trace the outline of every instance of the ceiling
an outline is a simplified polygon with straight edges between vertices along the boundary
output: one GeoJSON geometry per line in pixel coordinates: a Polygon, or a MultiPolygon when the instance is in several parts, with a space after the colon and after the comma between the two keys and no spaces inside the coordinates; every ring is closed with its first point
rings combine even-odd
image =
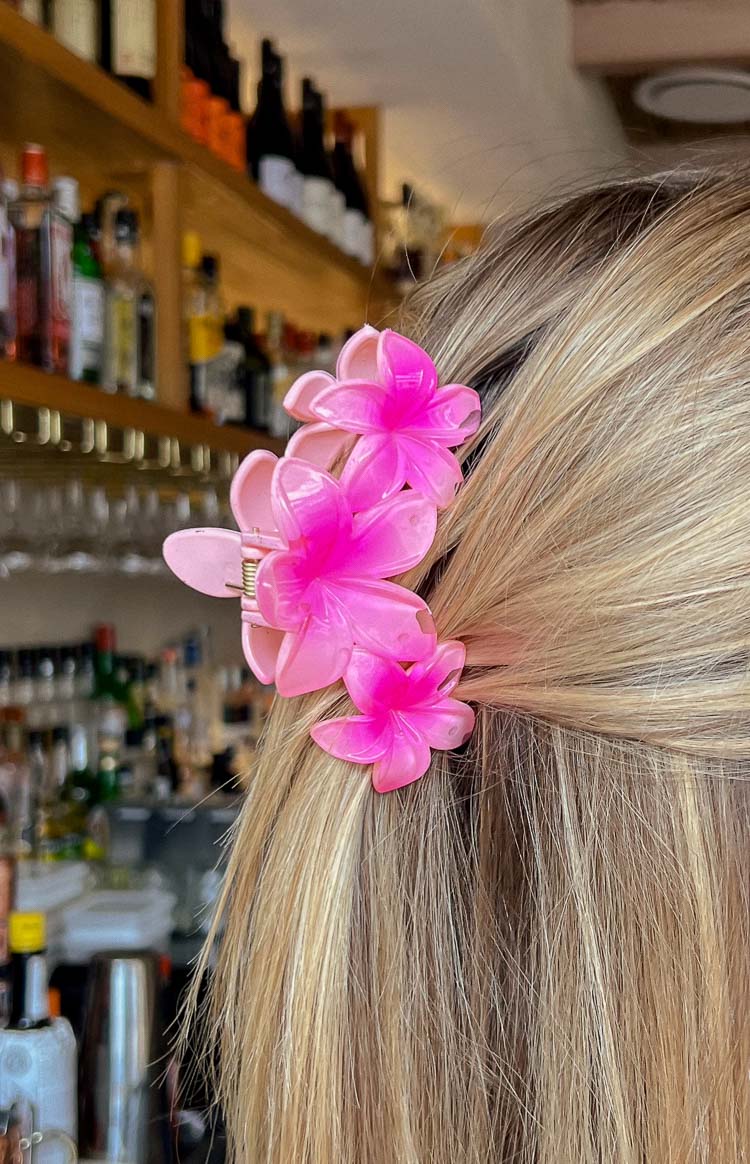
{"type": "Polygon", "coordinates": [[[510,206],[530,200],[550,186],[618,168],[626,156],[626,143],[610,98],[598,80],[579,76],[571,65],[569,10],[564,0],[404,0],[227,0],[229,37],[240,56],[249,62],[245,84],[249,108],[257,76],[258,40],[263,36],[273,36],[288,62],[290,104],[295,105],[299,79],[309,72],[328,94],[332,105],[380,105],[385,110],[383,192],[392,197],[405,180],[443,204],[453,222],[488,221],[510,206]]]}

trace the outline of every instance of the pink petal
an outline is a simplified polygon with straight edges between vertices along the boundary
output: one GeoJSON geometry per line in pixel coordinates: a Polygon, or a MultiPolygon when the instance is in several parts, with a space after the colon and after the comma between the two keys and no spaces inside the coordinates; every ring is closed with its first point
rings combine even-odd
{"type": "Polygon", "coordinates": [[[437,518],[435,504],[414,491],[407,490],[390,497],[379,504],[356,515],[353,522],[351,549],[347,560],[352,573],[373,578],[391,578],[417,565],[427,553],[435,537],[437,518]]]}
{"type": "Polygon", "coordinates": [[[241,464],[232,481],[230,492],[230,506],[240,529],[245,532],[249,532],[256,528],[268,534],[276,533],[276,524],[271,507],[271,485],[274,470],[279,460],[272,452],[264,450],[256,450],[248,455],[241,464]]]}
{"type": "Polygon", "coordinates": [[[387,581],[338,579],[329,581],[327,585],[347,611],[355,644],[373,652],[397,660],[408,661],[421,659],[434,650],[435,642],[434,622],[425,601],[406,588],[387,581]]]}
{"type": "Polygon", "coordinates": [[[438,384],[437,373],[433,362],[424,350],[412,341],[391,330],[387,330],[382,333],[378,350],[379,380],[385,385],[394,401],[403,402],[404,414],[410,415],[421,410],[430,402],[438,384]]]}
{"type": "Polygon", "coordinates": [[[456,491],[463,480],[461,468],[454,454],[445,449],[433,444],[428,440],[418,440],[410,437],[400,436],[398,440],[400,451],[406,466],[406,480],[414,489],[430,499],[441,509],[448,507],[454,499],[456,491]]]}
{"type": "Polygon", "coordinates": [[[366,325],[354,334],[342,347],[337,361],[336,378],[341,381],[353,379],[378,381],[378,363],[377,356],[380,333],[375,329],[366,325]]]}
{"type": "Polygon", "coordinates": [[[392,791],[405,786],[422,777],[429,768],[431,757],[429,746],[423,738],[406,724],[401,723],[394,733],[393,744],[388,754],[374,765],[372,780],[375,790],[382,793],[392,791]]]}
{"type": "Polygon", "coordinates": [[[276,683],[279,694],[289,697],[325,688],[341,678],[351,657],[352,647],[350,631],[341,613],[333,605],[324,620],[311,614],[299,632],[286,632],[278,657],[276,683]]]}
{"type": "Polygon", "coordinates": [[[219,528],[202,528],[178,531],[168,536],[163,545],[163,555],[167,565],[180,580],[201,593],[216,597],[240,597],[242,588],[241,551],[241,538],[237,532],[219,528]]]}
{"type": "Polygon", "coordinates": [[[301,421],[311,421],[315,419],[310,407],[317,396],[335,383],[334,378],[324,371],[311,371],[299,377],[291,386],[284,398],[283,405],[288,414],[301,421]]]}
{"type": "Polygon", "coordinates": [[[340,484],[329,473],[300,459],[285,457],[279,461],[274,476],[271,493],[273,510],[279,529],[290,546],[304,538],[320,563],[325,559],[338,542],[347,542],[350,536],[352,518],[350,509],[340,484]]]}
{"type": "Polygon", "coordinates": [[[448,640],[439,643],[433,654],[409,668],[410,690],[414,705],[450,695],[459,682],[466,661],[466,649],[463,643],[456,640],[448,640]]]}
{"type": "Polygon", "coordinates": [[[325,469],[329,469],[338,456],[353,439],[351,435],[323,423],[311,423],[304,425],[291,436],[286,446],[285,455],[307,461],[325,469]]]}
{"type": "Polygon", "coordinates": [[[244,654],[249,666],[258,680],[264,684],[272,684],[275,679],[277,659],[285,632],[276,629],[256,626],[243,622],[242,627],[242,642],[244,654]]]}
{"type": "Polygon", "coordinates": [[[304,609],[304,599],[310,584],[309,574],[305,569],[305,563],[297,556],[284,551],[275,551],[262,560],[258,568],[255,581],[257,606],[268,625],[288,631],[294,631],[300,628],[309,610],[304,609]]]}
{"type": "Polygon", "coordinates": [[[361,764],[370,764],[382,757],[388,752],[392,744],[393,735],[391,725],[387,717],[352,716],[340,718],[315,724],[311,730],[312,737],[323,750],[338,758],[361,764]]]}
{"type": "Polygon", "coordinates": [[[390,434],[363,436],[357,443],[348,458],[341,474],[341,484],[349,500],[352,510],[356,511],[369,508],[399,491],[406,481],[406,465],[400,449],[400,442],[390,434]]]}
{"type": "Polygon", "coordinates": [[[481,402],[477,393],[472,389],[462,385],[446,385],[437,392],[425,410],[423,423],[420,427],[423,435],[450,447],[455,447],[461,444],[476,432],[481,420],[481,402]]]}
{"type": "Polygon", "coordinates": [[[381,716],[395,706],[400,707],[406,698],[408,687],[406,673],[400,665],[392,659],[372,654],[371,652],[355,648],[344,675],[344,682],[351,698],[358,710],[371,717],[381,716]]]}
{"type": "Polygon", "coordinates": [[[383,412],[387,397],[386,389],[377,384],[364,381],[351,381],[340,384],[336,384],[317,398],[314,403],[314,417],[334,427],[356,434],[367,434],[381,432],[384,426],[383,412]]]}
{"type": "Polygon", "coordinates": [[[450,697],[437,702],[431,706],[411,710],[402,713],[414,730],[424,738],[431,748],[441,750],[451,750],[458,747],[466,741],[473,731],[475,720],[474,711],[466,704],[450,697]]]}

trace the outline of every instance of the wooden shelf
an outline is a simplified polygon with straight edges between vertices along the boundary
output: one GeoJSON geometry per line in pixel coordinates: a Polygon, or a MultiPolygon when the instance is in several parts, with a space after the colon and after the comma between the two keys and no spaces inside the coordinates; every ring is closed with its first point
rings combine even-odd
{"type": "Polygon", "coordinates": [[[325,269],[328,290],[350,305],[349,326],[362,322],[361,305],[369,300],[387,300],[394,294],[389,281],[359,264],[261,192],[256,185],[183,133],[177,124],[94,65],[75,56],[48,33],[27,21],[8,5],[0,2],[0,100],[3,110],[2,137],[7,141],[39,140],[48,148],[54,162],[74,174],[95,171],[112,181],[148,172],[156,162],[174,162],[187,167],[187,188],[190,193],[189,214],[207,236],[229,231],[234,239],[234,261],[244,262],[250,274],[256,248],[262,253],[281,248],[291,281],[303,282],[310,273],[317,279],[325,269]]]}
{"type": "Polygon", "coordinates": [[[104,421],[118,429],[135,429],[151,435],[172,437],[188,445],[204,444],[216,450],[225,451],[243,456],[254,449],[267,449],[279,453],[283,451],[283,443],[259,431],[214,425],[209,421],[146,401],[108,394],[92,386],[45,373],[36,368],[16,363],[0,363],[0,399],[9,400],[17,404],[55,409],[66,415],[104,421]]]}

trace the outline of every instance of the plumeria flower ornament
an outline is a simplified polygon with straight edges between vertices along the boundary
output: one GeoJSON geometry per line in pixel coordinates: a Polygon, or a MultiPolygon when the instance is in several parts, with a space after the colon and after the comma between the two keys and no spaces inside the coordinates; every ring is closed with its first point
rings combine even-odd
{"type": "Polygon", "coordinates": [[[289,454],[314,459],[328,468],[335,456],[358,436],[344,466],[341,479],[355,509],[364,508],[400,490],[406,483],[442,508],[449,506],[462,479],[461,467],[450,449],[464,443],[478,429],[481,413],[479,397],[473,389],[455,383],[438,388],[438,375],[432,360],[417,344],[390,330],[380,331],[367,327],[354,334],[341,351],[335,379],[323,372],[311,372],[299,378],[287,394],[284,407],[297,419],[310,422],[291,438],[289,454]]]}
{"type": "Polygon", "coordinates": [[[465,663],[462,643],[438,643],[431,613],[423,599],[392,579],[422,562],[435,538],[437,509],[450,503],[461,477],[459,463],[450,451],[474,433],[479,422],[479,399],[473,390],[457,384],[438,389],[435,367],[421,348],[395,333],[364,328],[341,351],[336,378],[312,371],[292,387],[285,406],[294,416],[313,419],[294,435],[283,458],[262,450],[249,454],[233,479],[229,502],[240,531],[208,528],[175,532],[164,542],[165,561],[180,579],[208,596],[240,597],[243,652],[261,683],[275,683],[281,696],[295,696],[327,687],[342,679],[361,715],[314,725],[312,734],[321,747],[338,757],[373,766],[373,783],[380,792],[395,789],[418,779],[429,767],[431,749],[451,749],[461,744],[472,730],[473,711],[451,696],[465,663]],[[339,477],[327,470],[343,457],[339,477]]]}

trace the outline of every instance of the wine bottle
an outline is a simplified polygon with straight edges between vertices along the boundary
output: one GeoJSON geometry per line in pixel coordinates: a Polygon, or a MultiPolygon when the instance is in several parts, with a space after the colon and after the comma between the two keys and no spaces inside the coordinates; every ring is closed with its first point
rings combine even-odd
{"type": "Polygon", "coordinates": [[[52,29],[54,36],[71,51],[85,60],[96,62],[99,39],[97,4],[96,0],[54,0],[52,12],[52,29]]]}
{"type": "Polygon", "coordinates": [[[99,57],[101,66],[145,99],[151,99],[156,69],[156,0],[100,0],[100,40],[99,57]]]}
{"type": "Polygon", "coordinates": [[[294,212],[298,211],[299,197],[294,142],[283,103],[283,60],[275,53],[271,40],[262,41],[262,75],[258,87],[258,99],[256,109],[248,125],[247,134],[247,153],[250,172],[265,194],[294,212]]]}
{"type": "Polygon", "coordinates": [[[334,118],[335,143],[332,157],[336,186],[344,196],[345,204],[343,239],[342,246],[345,252],[365,263],[371,261],[369,257],[371,250],[369,220],[369,210],[365,193],[354,163],[352,152],[353,131],[349,120],[343,113],[337,112],[334,118]]]}
{"type": "Polygon", "coordinates": [[[43,914],[11,912],[9,926],[9,944],[11,957],[12,999],[9,1028],[17,1030],[36,1030],[50,1025],[46,952],[45,918],[43,914]]]}
{"type": "Polygon", "coordinates": [[[322,109],[321,100],[309,77],[302,80],[302,124],[299,155],[300,168],[303,178],[302,219],[313,229],[327,237],[331,237],[335,194],[332,174],[323,139],[322,109]]]}

